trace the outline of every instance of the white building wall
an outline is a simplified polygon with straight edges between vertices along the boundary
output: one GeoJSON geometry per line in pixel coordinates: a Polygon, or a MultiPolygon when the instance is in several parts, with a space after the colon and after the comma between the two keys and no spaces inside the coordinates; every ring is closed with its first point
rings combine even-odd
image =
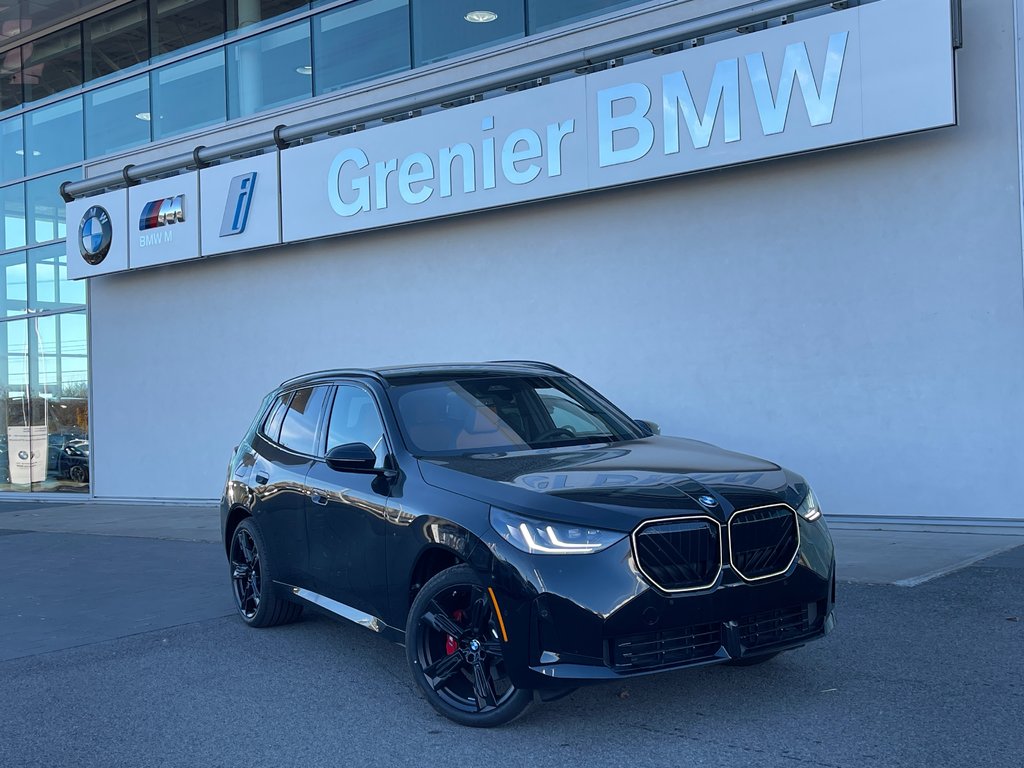
{"type": "Polygon", "coordinates": [[[528,358],[549,360],[580,375],[636,417],[658,420],[666,434],[682,434],[774,459],[806,475],[833,514],[1022,518],[1022,510],[1003,501],[1021,497],[1024,486],[1024,314],[1012,8],[976,0],[964,4],[966,44],[958,54],[960,126],[926,134],[488,213],[91,280],[94,493],[101,497],[213,498],[220,494],[227,458],[264,394],[283,379],[312,369],[411,362],[528,358]]]}

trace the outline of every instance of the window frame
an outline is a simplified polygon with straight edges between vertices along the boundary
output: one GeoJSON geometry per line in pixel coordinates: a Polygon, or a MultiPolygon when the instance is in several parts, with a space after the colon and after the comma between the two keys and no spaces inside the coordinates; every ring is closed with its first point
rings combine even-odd
{"type": "Polygon", "coordinates": [[[288,453],[292,455],[317,460],[324,459],[322,444],[325,440],[326,424],[326,416],[329,412],[327,405],[333,403],[333,384],[318,383],[300,385],[280,392],[273,399],[269,408],[261,420],[257,433],[261,438],[269,443],[277,449],[288,453]],[[319,388],[327,389],[317,419],[313,443],[314,453],[307,453],[295,450],[281,442],[280,437],[282,428],[295,395],[300,391],[306,389],[313,390],[319,388]],[[266,424],[275,411],[274,405],[282,397],[288,395],[277,437],[271,437],[266,431],[266,424]]]}
{"type": "Polygon", "coordinates": [[[267,431],[267,424],[277,411],[278,404],[283,398],[284,402],[284,410],[286,413],[295,391],[291,390],[289,391],[283,391],[274,395],[269,406],[261,419],[257,434],[262,438],[275,446],[279,445],[278,441],[280,434],[280,424],[278,424],[277,433],[278,437],[276,438],[270,436],[267,431]]]}
{"type": "Polygon", "coordinates": [[[378,418],[381,424],[386,451],[383,463],[387,464],[387,457],[395,457],[394,442],[389,434],[388,423],[385,418],[380,399],[372,388],[357,380],[346,379],[333,382],[332,386],[333,390],[330,394],[322,415],[321,426],[321,432],[317,446],[321,457],[326,457],[330,418],[333,414],[334,406],[339,389],[343,386],[352,386],[362,390],[369,395],[377,410],[378,418]]]}

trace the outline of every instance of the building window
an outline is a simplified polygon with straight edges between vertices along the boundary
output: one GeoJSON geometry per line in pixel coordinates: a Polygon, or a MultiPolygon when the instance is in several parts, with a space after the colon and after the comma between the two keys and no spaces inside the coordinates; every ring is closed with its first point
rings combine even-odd
{"type": "Polygon", "coordinates": [[[0,205],[3,215],[3,239],[1,244],[4,250],[22,248],[26,245],[27,232],[26,227],[25,192],[25,184],[20,183],[0,188],[0,205]]]}
{"type": "Polygon", "coordinates": [[[242,29],[264,21],[280,17],[290,13],[306,10],[311,6],[308,0],[228,0],[228,30],[242,29]]]}
{"type": "Polygon", "coordinates": [[[8,181],[24,177],[24,137],[22,117],[18,116],[0,122],[0,181],[8,181]]]}
{"type": "Polygon", "coordinates": [[[4,398],[0,412],[0,490],[53,492],[58,491],[87,492],[89,487],[88,394],[86,317],[83,311],[2,322],[0,339],[0,394],[4,398]]]}
{"type": "Polygon", "coordinates": [[[0,255],[0,269],[4,279],[3,292],[0,296],[2,303],[0,307],[0,317],[6,317],[24,315],[27,311],[27,280],[26,255],[23,251],[0,255]]]}
{"type": "Polygon", "coordinates": [[[83,83],[81,33],[81,27],[76,25],[38,39],[21,47],[25,101],[29,102],[55,94],[70,88],[79,86],[83,83]]]}
{"type": "Polygon", "coordinates": [[[209,126],[226,120],[226,96],[224,70],[224,49],[219,49],[155,70],[152,74],[152,125],[154,139],[160,139],[209,126]]]}
{"type": "Polygon", "coordinates": [[[153,57],[157,57],[206,42],[223,36],[226,29],[225,0],[151,0],[151,12],[153,39],[152,48],[153,57]]]}
{"type": "Polygon", "coordinates": [[[477,3],[470,0],[412,0],[414,66],[419,66],[520,38],[525,37],[525,17],[523,0],[489,0],[484,11],[477,3]]]}
{"type": "Polygon", "coordinates": [[[21,105],[24,99],[23,87],[22,54],[21,48],[16,48],[0,54],[0,111],[6,110],[21,105]]]}
{"type": "Polygon", "coordinates": [[[227,46],[228,74],[229,118],[242,117],[311,97],[312,93],[311,61],[309,21],[306,20],[227,46]]]}
{"type": "Polygon", "coordinates": [[[134,0],[128,4],[87,20],[83,24],[85,79],[90,80],[123,71],[147,62],[150,56],[147,0],[134,0]]]}
{"type": "Polygon", "coordinates": [[[363,0],[314,17],[313,22],[313,47],[315,54],[313,73],[317,96],[360,82],[411,68],[410,34],[408,0],[363,0]]]}
{"type": "Polygon", "coordinates": [[[60,184],[65,180],[76,181],[82,178],[81,170],[77,168],[28,181],[25,185],[26,195],[26,206],[28,213],[28,232],[30,244],[41,244],[64,239],[66,235],[65,204],[59,193],[60,184]]]}
{"type": "Polygon", "coordinates": [[[52,312],[85,307],[85,281],[70,281],[67,276],[67,248],[63,241],[28,251],[28,309],[37,312],[52,312]]]}
{"type": "Polygon", "coordinates": [[[30,175],[40,173],[58,167],[83,162],[83,121],[81,97],[75,97],[28,112],[25,117],[25,154],[26,172],[30,175]]]}
{"type": "Polygon", "coordinates": [[[150,76],[145,74],[90,92],[85,95],[86,155],[90,158],[123,150],[149,142],[151,114],[149,91],[150,76]]]}
{"type": "Polygon", "coordinates": [[[529,34],[534,34],[570,24],[637,4],[644,0],[561,0],[554,2],[547,0],[527,0],[528,6],[529,34]]]}

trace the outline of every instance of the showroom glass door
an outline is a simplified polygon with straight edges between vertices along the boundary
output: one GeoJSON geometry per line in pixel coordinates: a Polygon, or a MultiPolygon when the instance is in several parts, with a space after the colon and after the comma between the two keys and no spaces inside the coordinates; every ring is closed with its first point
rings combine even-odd
{"type": "Polygon", "coordinates": [[[0,309],[0,390],[5,404],[0,409],[0,492],[89,492],[89,431],[87,333],[84,284],[67,281],[63,242],[16,253],[4,254],[5,288],[0,309]]]}

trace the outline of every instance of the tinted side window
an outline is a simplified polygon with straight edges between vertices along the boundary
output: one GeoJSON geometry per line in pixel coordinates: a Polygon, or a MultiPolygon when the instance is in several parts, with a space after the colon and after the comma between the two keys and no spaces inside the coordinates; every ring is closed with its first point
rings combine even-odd
{"type": "Polygon", "coordinates": [[[289,392],[281,395],[275,402],[269,411],[262,430],[263,434],[274,442],[278,441],[282,422],[288,403],[293,393],[289,392]]]}
{"type": "Polygon", "coordinates": [[[327,446],[329,450],[334,447],[351,443],[363,443],[369,446],[377,456],[377,466],[381,468],[387,450],[383,435],[383,427],[376,403],[371,395],[360,387],[348,385],[339,385],[333,406],[329,424],[327,446]]]}
{"type": "Polygon", "coordinates": [[[290,403],[281,426],[279,443],[288,449],[302,454],[316,454],[315,441],[318,422],[322,410],[327,387],[317,387],[297,390],[290,403]]]}

